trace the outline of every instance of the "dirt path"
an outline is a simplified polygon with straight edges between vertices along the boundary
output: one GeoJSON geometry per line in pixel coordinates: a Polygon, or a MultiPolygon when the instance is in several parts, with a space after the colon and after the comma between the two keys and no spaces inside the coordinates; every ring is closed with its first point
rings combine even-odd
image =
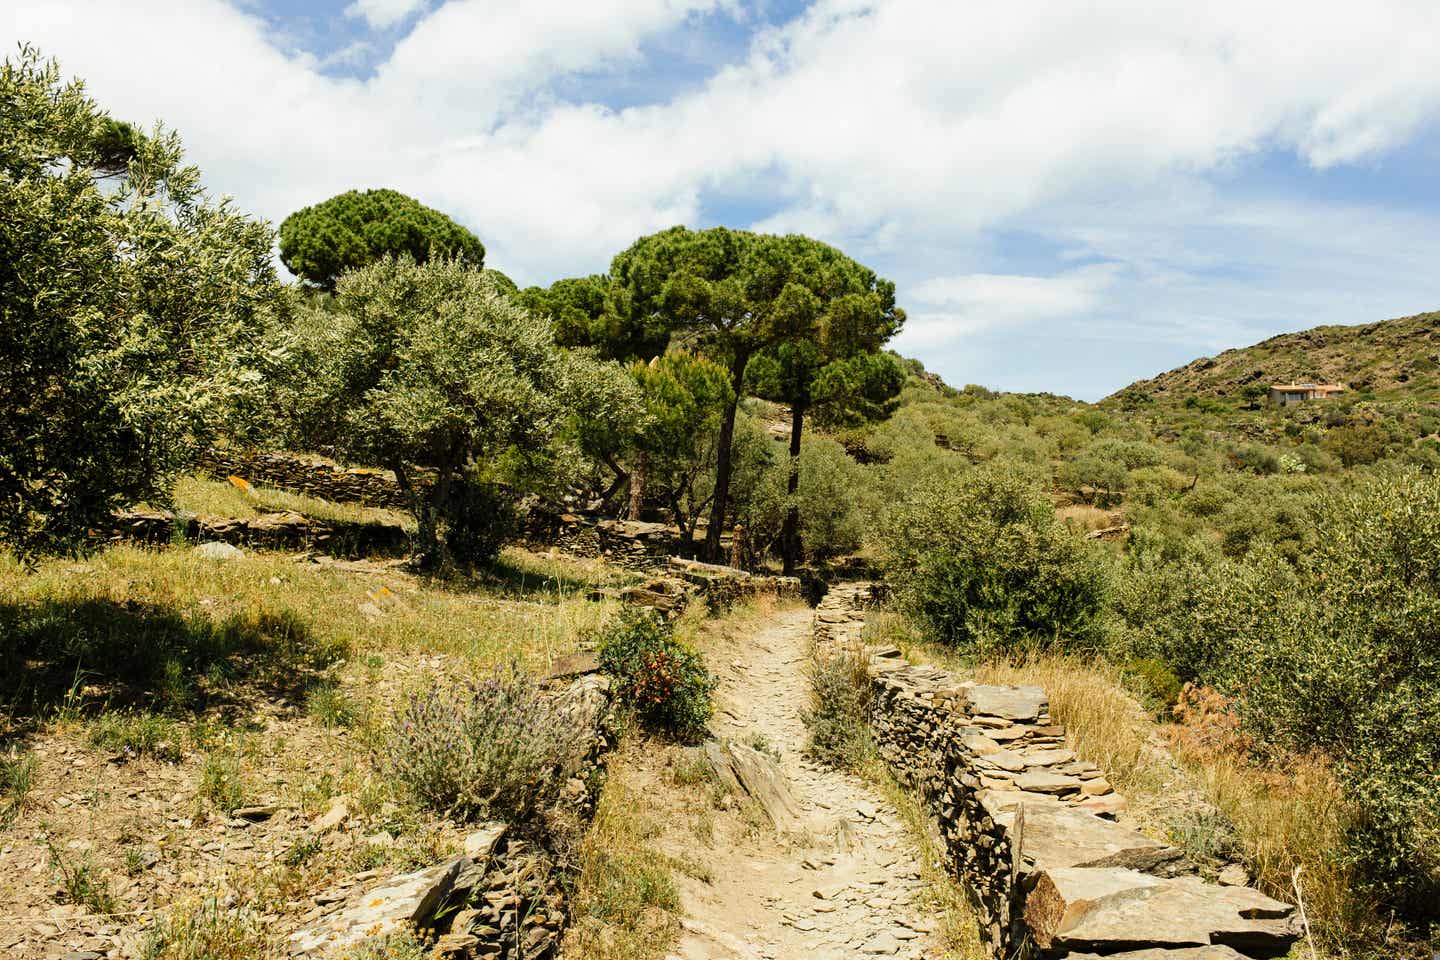
{"type": "Polygon", "coordinates": [[[741,960],[802,957],[812,960],[864,956],[921,958],[934,955],[927,945],[932,926],[919,907],[919,865],[895,813],[872,787],[859,778],[817,766],[803,757],[806,732],[799,712],[807,701],[808,682],[804,674],[812,610],[778,610],[750,628],[719,639],[706,652],[721,681],[713,726],[719,737],[745,743],[763,742],[765,751],[776,754],[802,812],[802,827],[784,836],[774,829],[755,829],[739,843],[718,844],[698,856],[709,869],[709,882],[686,877],[681,884],[685,931],[670,960],[741,960]]]}

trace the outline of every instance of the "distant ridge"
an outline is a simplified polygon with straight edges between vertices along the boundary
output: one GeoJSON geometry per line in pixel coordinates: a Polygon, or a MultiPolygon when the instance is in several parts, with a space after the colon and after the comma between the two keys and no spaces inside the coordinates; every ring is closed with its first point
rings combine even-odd
{"type": "Polygon", "coordinates": [[[1182,402],[1191,396],[1233,401],[1249,399],[1261,388],[1274,384],[1297,382],[1340,383],[1356,394],[1375,395],[1401,393],[1418,398],[1440,397],[1440,311],[1359,325],[1328,325],[1276,336],[1251,346],[1227,350],[1214,357],[1203,357],[1183,366],[1132,384],[1105,399],[1112,400],[1137,391],[1156,401],[1182,402]]]}

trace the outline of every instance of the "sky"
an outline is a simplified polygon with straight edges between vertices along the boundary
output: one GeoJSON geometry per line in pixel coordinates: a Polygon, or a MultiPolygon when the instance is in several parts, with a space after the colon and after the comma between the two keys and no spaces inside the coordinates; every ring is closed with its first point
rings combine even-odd
{"type": "Polygon", "coordinates": [[[1440,308],[1440,4],[1432,0],[810,0],[6,0],[0,7],[0,45],[36,44],[117,118],[177,129],[210,190],[277,224],[290,212],[348,189],[390,186],[449,214],[483,239],[488,262],[524,286],[603,271],[634,238],[676,224],[805,233],[835,245],[895,282],[908,323],[894,345],[956,385],[1062,393],[1090,401],[1194,358],[1322,323],[1362,323],[1440,308]]]}

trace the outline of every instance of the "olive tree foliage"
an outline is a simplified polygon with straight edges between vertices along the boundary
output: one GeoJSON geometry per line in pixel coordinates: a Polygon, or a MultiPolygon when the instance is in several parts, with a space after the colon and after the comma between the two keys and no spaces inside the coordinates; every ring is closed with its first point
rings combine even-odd
{"type": "Polygon", "coordinates": [[[894,287],[834,248],[800,235],[775,236],[720,228],[697,231],[678,226],[640,239],[613,260],[609,277],[617,290],[614,303],[633,326],[657,325],[669,329],[728,369],[733,399],[724,411],[717,440],[714,490],[706,543],[707,556],[719,558],[721,536],[728,511],[736,405],[743,391],[746,370],[753,356],[786,342],[886,338],[903,318],[894,308],[894,287]]]}
{"type": "Polygon", "coordinates": [[[1268,546],[1239,562],[1220,562],[1193,569],[1167,593],[1124,613],[1155,653],[1175,663],[1183,679],[1194,676],[1233,695],[1248,732],[1276,755],[1319,750],[1338,764],[1350,812],[1347,841],[1356,881],[1405,918],[1430,921],[1440,918],[1440,713],[1435,700],[1440,681],[1440,482],[1414,469],[1376,474],[1354,488],[1320,496],[1306,519],[1310,546],[1293,559],[1268,546]]]}
{"type": "Polygon", "coordinates": [[[511,301],[481,272],[460,261],[432,260],[421,265],[404,256],[385,259],[340,277],[331,308],[302,322],[303,358],[297,369],[302,431],[310,444],[333,446],[342,456],[388,466],[411,499],[418,523],[420,551],[425,559],[482,562],[492,558],[503,541],[506,505],[494,484],[518,482],[545,471],[572,410],[624,402],[628,381],[616,368],[556,347],[549,322],[511,301]]]}
{"type": "Polygon", "coordinates": [[[345,271],[369,265],[385,257],[406,255],[419,264],[433,257],[462,262],[476,268],[484,267],[485,248],[476,236],[444,214],[392,189],[375,189],[363,191],[347,191],[321,203],[294,212],[282,222],[279,232],[281,260],[294,275],[329,290],[345,271]]]}
{"type": "Polygon", "coordinates": [[[940,640],[981,652],[1005,652],[1039,646],[1086,650],[1097,648],[1103,640],[1109,590],[1108,570],[1100,557],[1066,528],[1035,479],[1005,467],[988,465],[928,474],[913,486],[876,533],[875,542],[887,580],[894,586],[898,601],[940,640]]]}
{"type": "Polygon", "coordinates": [[[701,482],[703,471],[713,466],[721,420],[733,397],[726,370],[706,358],[684,351],[674,351],[647,363],[636,362],[630,370],[640,389],[644,413],[633,437],[633,450],[643,459],[650,495],[667,506],[689,542],[693,535],[699,517],[713,497],[713,489],[701,482]]]}
{"type": "Polygon", "coordinates": [[[269,367],[283,357],[283,345],[272,332],[280,289],[270,261],[272,234],[265,223],[242,216],[226,200],[212,201],[201,188],[199,170],[183,164],[179,137],[159,127],[146,136],[122,135],[77,81],[63,82],[58,65],[27,46],[0,67],[0,539],[25,553],[78,546],[87,529],[123,502],[166,500],[174,477],[220,425],[244,409],[269,367]]]}

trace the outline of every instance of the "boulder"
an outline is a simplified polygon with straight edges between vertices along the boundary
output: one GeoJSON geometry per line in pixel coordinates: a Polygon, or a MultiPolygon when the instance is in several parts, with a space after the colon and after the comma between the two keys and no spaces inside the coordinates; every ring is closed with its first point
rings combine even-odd
{"type": "Polygon", "coordinates": [[[1065,867],[1043,871],[1026,900],[1023,916],[1037,945],[1050,956],[1085,950],[1109,956],[1118,952],[1225,945],[1250,955],[1277,956],[1285,954],[1301,932],[1292,917],[1293,907],[1248,888],[1210,885],[1195,877],[1161,878],[1123,868],[1065,867]]]}
{"type": "Polygon", "coordinates": [[[198,545],[195,549],[196,554],[211,560],[224,561],[240,560],[245,557],[244,551],[230,544],[219,541],[208,541],[198,545]]]}
{"type": "Polygon", "coordinates": [[[705,754],[719,782],[737,785],[758,804],[775,826],[782,830],[796,829],[801,824],[802,812],[790,789],[787,778],[773,759],[757,750],[734,742],[729,742],[722,748],[707,744],[705,754]]]}

